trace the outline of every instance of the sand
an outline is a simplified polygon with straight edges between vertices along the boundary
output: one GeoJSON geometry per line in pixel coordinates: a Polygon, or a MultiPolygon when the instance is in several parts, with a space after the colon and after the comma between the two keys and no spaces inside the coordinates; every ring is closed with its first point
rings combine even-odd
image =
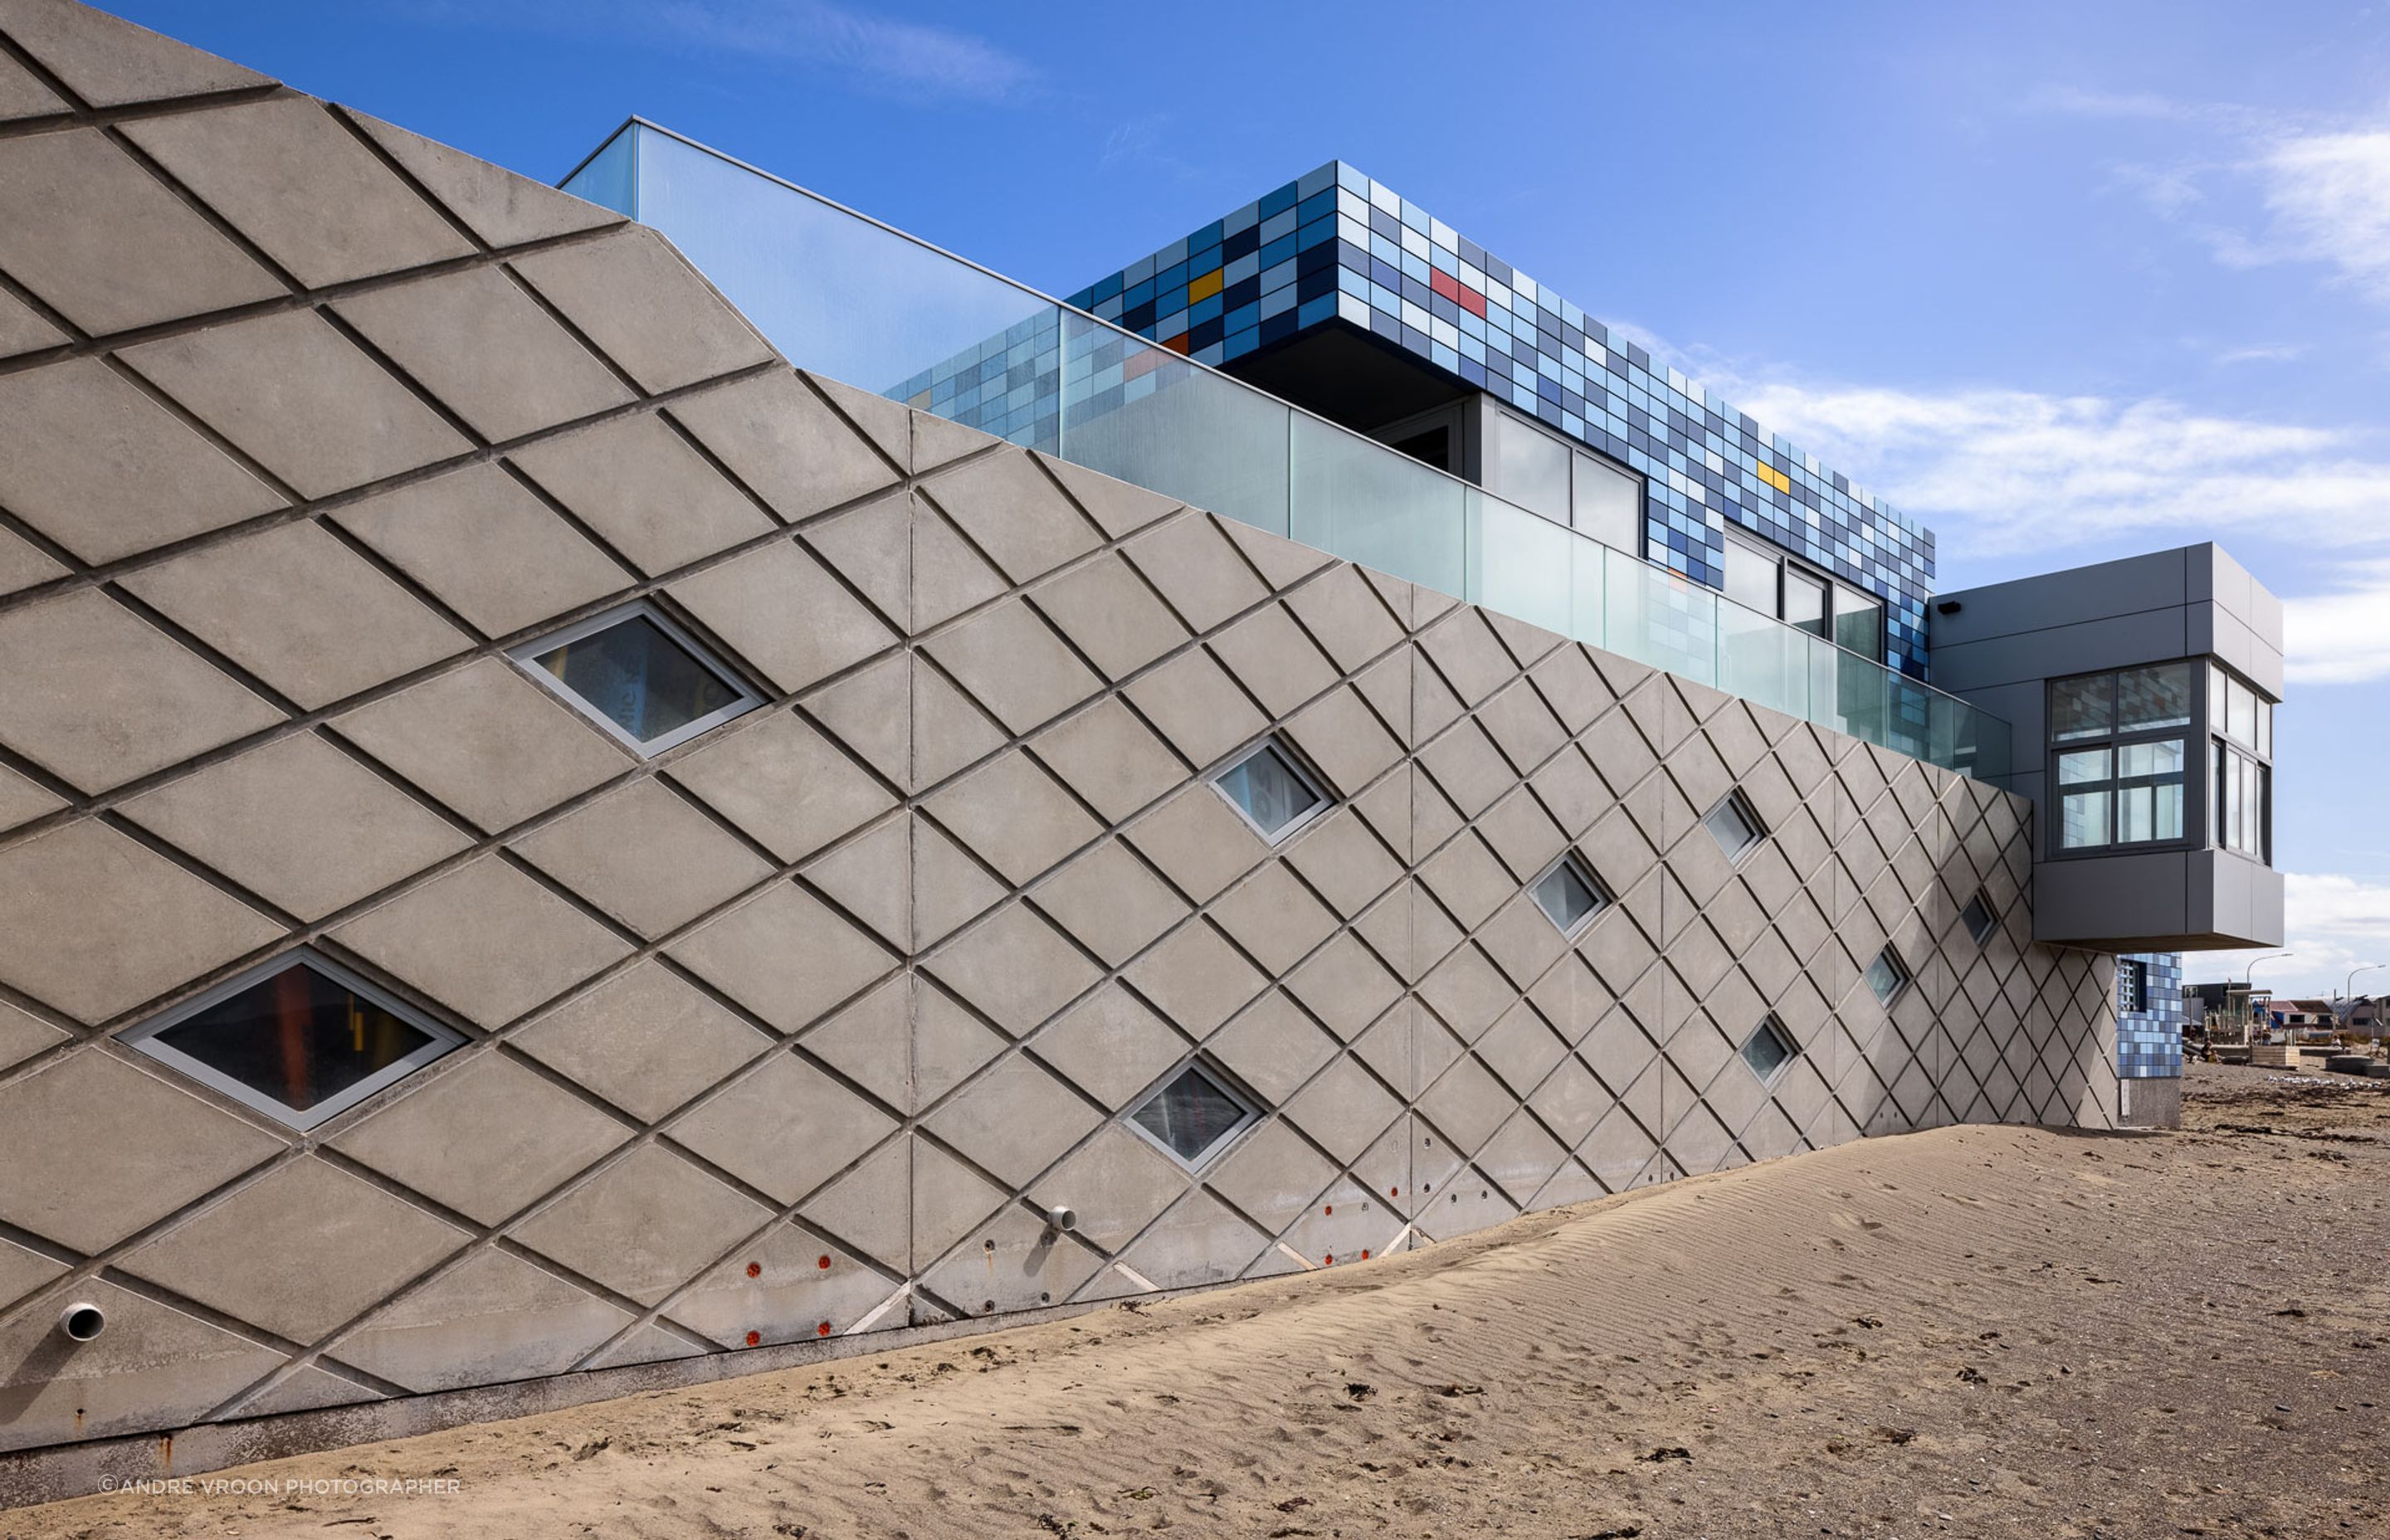
{"type": "Polygon", "coordinates": [[[1420,1253],[958,1341],[248,1468],[239,1477],[436,1476],[459,1483],[455,1495],[343,1500],[100,1495],[0,1516],[6,1536],[782,1536],[824,1539],[1175,1533],[1201,1536],[2077,1536],[2390,1534],[2390,1088],[2288,1084],[2268,1072],[2199,1068],[2181,1134],[2114,1136],[1972,1126],[1865,1142],[1554,1212],[1420,1253]]]}

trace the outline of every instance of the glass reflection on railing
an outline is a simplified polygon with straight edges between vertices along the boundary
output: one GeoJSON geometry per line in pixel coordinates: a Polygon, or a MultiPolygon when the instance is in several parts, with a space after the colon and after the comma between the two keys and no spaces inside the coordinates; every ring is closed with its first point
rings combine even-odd
{"type": "Polygon", "coordinates": [[[791,360],[806,368],[1534,624],[1919,759],[1995,781],[2010,771],[2008,725],[1925,685],[1477,488],[1210,368],[659,128],[631,123],[565,185],[662,231],[791,360]]]}

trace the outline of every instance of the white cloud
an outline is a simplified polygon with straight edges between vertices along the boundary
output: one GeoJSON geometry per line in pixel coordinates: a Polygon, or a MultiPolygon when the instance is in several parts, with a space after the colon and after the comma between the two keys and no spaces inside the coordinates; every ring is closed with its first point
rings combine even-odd
{"type": "MultiPolygon", "coordinates": [[[[2365,964],[2390,963],[2390,886],[2340,874],[2289,874],[2285,876],[2286,941],[2282,947],[2185,955],[2185,982],[2210,982],[2244,976],[2252,962],[2274,953],[2290,952],[2290,957],[2261,964],[2256,969],[2255,983],[2283,996],[2335,997],[2349,986],[2348,974],[2365,964]]],[[[2390,969],[2358,975],[2353,987],[2358,994],[2390,993],[2390,969]]]]}
{"type": "Polygon", "coordinates": [[[853,84],[932,101],[1002,102],[1033,91],[1039,78],[1034,65],[981,37],[951,28],[888,17],[820,0],[518,0],[504,6],[465,5],[456,0],[401,0],[415,14],[454,24],[542,31],[578,37],[600,31],[626,33],[662,45],[704,54],[814,67],[843,76],[853,84]]]}
{"type": "Polygon", "coordinates": [[[1729,377],[1727,391],[1739,407],[1938,529],[1947,551],[2003,554],[2062,547],[2131,533],[2199,539],[2237,527],[2320,545],[2350,547],[2390,542],[2390,462],[2371,456],[2358,432],[2198,412],[2162,396],[2134,400],[1985,388],[1932,391],[1778,379],[1737,383],[1729,377]]]}
{"type": "Polygon", "coordinates": [[[2161,216],[2184,226],[2229,267],[2248,268],[2294,263],[2319,263],[2373,302],[2390,304],[2390,121],[2305,122],[2231,104],[2188,102],[2149,94],[2116,94],[2049,86],[2026,96],[2025,109],[2075,116],[2168,124],[2183,134],[2206,135],[2206,148],[2163,163],[2123,163],[2111,169],[2117,181],[2135,191],[2161,216]]]}
{"type": "Polygon", "coordinates": [[[2390,677],[2390,560],[2365,560],[2347,564],[2343,586],[2332,592],[2285,599],[2285,672],[2291,682],[2312,685],[2357,684],[2390,677]]]}
{"type": "Polygon", "coordinates": [[[2390,304],[2390,127],[2286,136],[2265,142],[2246,169],[2259,180],[2269,224],[2250,237],[2219,242],[2217,257],[2232,265],[2256,265],[2287,261],[2322,262],[2374,301],[2390,304]]]}
{"type": "Polygon", "coordinates": [[[2294,362],[2308,351],[2303,343],[2268,346],[2249,346],[2222,350],[2215,355],[2213,362],[2220,366],[2247,363],[2282,363],[2294,362]]]}

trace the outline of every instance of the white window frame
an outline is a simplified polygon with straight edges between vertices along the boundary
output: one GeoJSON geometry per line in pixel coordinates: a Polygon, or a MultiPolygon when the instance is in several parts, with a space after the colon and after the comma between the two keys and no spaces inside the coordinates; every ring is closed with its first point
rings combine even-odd
{"type": "Polygon", "coordinates": [[[1887,942],[1862,974],[1862,981],[1882,1007],[1888,1009],[1905,994],[1914,982],[1914,974],[1891,943],[1887,942]],[[1895,977],[1895,982],[1889,993],[1878,993],[1870,975],[1877,962],[1890,960],[1895,977]]]}
{"type": "Polygon", "coordinates": [[[530,677],[617,741],[643,758],[651,758],[764,705],[765,698],[651,601],[641,598],[509,648],[507,653],[530,677]],[[644,619],[656,626],[702,669],[736,693],[735,701],[654,739],[640,740],[537,661],[540,656],[634,619],[644,619]]]}
{"type": "Polygon", "coordinates": [[[1217,1063],[1200,1053],[1175,1065],[1129,1103],[1119,1116],[1130,1130],[1184,1170],[1193,1174],[1209,1166],[1264,1116],[1260,1103],[1217,1063]],[[1228,1097],[1240,1109],[1240,1116],[1229,1128],[1191,1159],[1185,1156],[1137,1120],[1137,1114],[1190,1072],[1198,1073],[1228,1097]]]}
{"type": "Polygon", "coordinates": [[[1979,948],[1988,943],[1990,939],[1999,930],[1999,919],[1997,912],[1983,890],[1979,889],[1971,896],[1968,905],[1961,905],[1960,917],[1962,927],[1966,929],[1979,948]],[[1979,904],[1986,918],[1983,930],[1978,931],[1967,921],[1966,911],[1969,906],[1979,904]]]}
{"type": "Polygon", "coordinates": [[[1614,902],[1607,888],[1574,849],[1571,848],[1539,872],[1527,890],[1531,902],[1563,936],[1573,942],[1581,937],[1597,918],[1610,908],[1614,902]],[[1572,926],[1563,928],[1542,901],[1541,888],[1552,876],[1564,868],[1572,871],[1593,896],[1593,905],[1572,926]]]}
{"type": "Polygon", "coordinates": [[[1731,866],[1738,866],[1763,844],[1768,837],[1769,830],[1738,786],[1730,789],[1702,815],[1702,822],[1731,866]],[[1728,850],[1723,840],[1717,838],[1717,830],[1712,820],[1729,806],[1734,807],[1741,820],[1752,832],[1751,839],[1737,850],[1728,850]]]}
{"type": "Polygon", "coordinates": [[[1284,737],[1274,732],[1261,738],[1229,758],[1209,775],[1205,779],[1241,821],[1268,845],[1280,845],[1334,806],[1337,800],[1323,779],[1284,737]],[[1266,829],[1221,783],[1226,776],[1258,755],[1274,750],[1296,778],[1318,799],[1309,808],[1275,832],[1266,829]]]}
{"type": "Polygon", "coordinates": [[[1764,1085],[1771,1087],[1780,1080],[1802,1053],[1801,1045],[1770,1011],[1764,1015],[1737,1047],[1737,1058],[1764,1085]],[[1752,1063],[1748,1051],[1749,1046],[1763,1033],[1770,1034],[1787,1051],[1773,1070],[1764,1074],[1752,1063]]]}
{"type": "Polygon", "coordinates": [[[468,1043],[467,1036],[435,1020],[312,947],[301,947],[250,969],[165,1012],[118,1035],[117,1042],[287,1126],[309,1131],[468,1043]],[[310,1109],[299,1110],[220,1071],[158,1038],[158,1034],[296,966],[305,967],[369,1001],[430,1036],[430,1042],[310,1109]]]}

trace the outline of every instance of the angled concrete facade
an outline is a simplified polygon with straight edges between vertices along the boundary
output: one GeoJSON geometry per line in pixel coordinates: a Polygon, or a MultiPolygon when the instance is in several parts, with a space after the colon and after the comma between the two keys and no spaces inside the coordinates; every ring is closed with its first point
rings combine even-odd
{"type": "Polygon", "coordinates": [[[1448,1238],[1536,1209],[1872,1135],[1973,1120],[2110,1126],[2116,1105],[2113,958],[2035,943],[2027,801],[792,368],[653,231],[62,0],[0,4],[0,1444],[26,1470],[66,1445],[646,1365],[708,1372],[726,1356],[1337,1264],[1448,1238]],[[141,1051],[143,1031],[213,990],[303,952],[438,1027],[446,1051],[311,1127],[294,1127],[141,1051]],[[755,706],[650,757],[536,683],[525,645],[637,603],[720,660],[755,706]],[[1190,1063],[1229,1084],[1253,1116],[1194,1170],[1137,1133],[1126,1113],[1190,1063]],[[1264,740],[1302,764],[1329,805],[1277,845],[1240,816],[1211,777],[1264,740]],[[1572,937],[1531,891],[1569,853],[1612,901],[1572,937]],[[1703,819],[1734,792],[1765,836],[1735,861],[1703,819]],[[1764,1079],[1741,1051],[1765,1020],[1792,1057],[1764,1079]],[[1908,978],[1885,1006],[1862,976],[1888,946],[1908,978]],[[58,1327],[78,1301],[108,1317],[88,1342],[58,1327]]]}

